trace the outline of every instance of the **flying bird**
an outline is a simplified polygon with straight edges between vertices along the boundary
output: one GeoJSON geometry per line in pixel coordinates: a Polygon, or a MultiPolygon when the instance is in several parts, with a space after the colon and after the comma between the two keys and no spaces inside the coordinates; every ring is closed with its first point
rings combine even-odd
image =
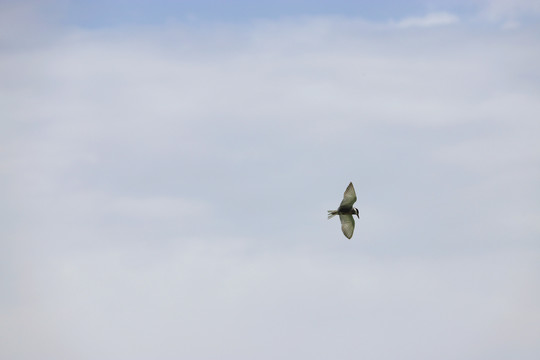
{"type": "Polygon", "coordinates": [[[359,219],[359,213],[358,209],[353,207],[353,204],[356,202],[357,198],[352,182],[351,182],[345,190],[343,199],[338,209],[336,210],[328,210],[328,219],[329,219],[336,215],[339,215],[341,223],[341,228],[344,235],[350,240],[354,231],[355,223],[353,215],[356,215],[359,219]]]}

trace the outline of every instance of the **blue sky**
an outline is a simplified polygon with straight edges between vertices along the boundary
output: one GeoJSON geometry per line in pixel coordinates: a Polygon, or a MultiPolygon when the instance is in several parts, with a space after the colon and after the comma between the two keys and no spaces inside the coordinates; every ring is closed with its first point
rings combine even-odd
{"type": "Polygon", "coordinates": [[[75,25],[92,28],[136,24],[142,25],[161,24],[172,21],[211,22],[226,22],[230,23],[252,21],[256,19],[273,19],[287,17],[310,16],[341,16],[353,18],[360,18],[370,21],[385,21],[437,12],[450,12],[458,15],[464,19],[474,19],[480,16],[492,19],[511,18],[532,21],[538,16],[538,6],[535,1],[527,0],[512,1],[502,0],[440,0],[426,1],[422,0],[400,1],[350,1],[346,0],[328,1],[310,1],[304,0],[282,1],[250,1],[244,0],[222,1],[218,0],[186,1],[169,1],[165,0],[151,1],[146,0],[126,1],[35,1],[31,2],[5,1],[8,6],[27,3],[66,25],[75,25]]]}
{"type": "Polygon", "coordinates": [[[0,338],[0,359],[361,359],[538,359],[540,312],[540,144],[539,6],[536,1],[478,0],[470,5],[458,2],[386,2],[373,8],[366,2],[264,2],[250,8],[247,2],[151,2],[26,2],[0,1],[0,338]],[[360,216],[352,240],[343,237],[337,218],[326,220],[326,210],[337,208],[348,182],[356,187],[360,216]]]}
{"type": "Polygon", "coordinates": [[[61,4],[66,21],[91,26],[114,25],[120,23],[133,23],[154,24],[173,19],[197,19],[203,21],[223,21],[227,22],[246,21],[253,19],[265,19],[282,17],[297,16],[337,15],[351,17],[360,17],[373,20],[385,20],[389,18],[413,15],[428,11],[448,10],[463,12],[469,12],[479,5],[464,1],[432,1],[428,3],[424,1],[396,1],[384,2],[362,1],[310,1],[304,0],[261,2],[240,0],[230,1],[210,0],[200,1],[138,1],[72,1],[61,4]]]}

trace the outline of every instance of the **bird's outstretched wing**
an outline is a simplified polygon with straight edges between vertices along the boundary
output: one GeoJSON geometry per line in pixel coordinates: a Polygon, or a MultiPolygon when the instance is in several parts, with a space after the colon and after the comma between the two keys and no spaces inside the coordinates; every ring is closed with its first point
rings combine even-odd
{"type": "Polygon", "coordinates": [[[350,214],[340,214],[339,216],[340,218],[342,231],[345,236],[350,240],[352,236],[354,231],[355,223],[353,216],[350,214]]]}
{"type": "Polygon", "coordinates": [[[355,203],[357,199],[355,191],[352,182],[348,185],[348,186],[344,193],[344,197],[340,205],[340,207],[351,207],[355,203]]]}

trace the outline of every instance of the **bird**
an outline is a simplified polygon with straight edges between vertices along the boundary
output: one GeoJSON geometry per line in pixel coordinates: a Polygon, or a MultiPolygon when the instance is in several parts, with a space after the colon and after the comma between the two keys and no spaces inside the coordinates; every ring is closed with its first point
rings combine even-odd
{"type": "Polygon", "coordinates": [[[339,215],[341,223],[341,228],[344,235],[350,240],[352,236],[354,231],[355,226],[355,222],[353,216],[356,215],[359,219],[359,213],[358,209],[353,207],[353,204],[356,202],[357,198],[352,182],[351,181],[344,193],[343,199],[338,209],[336,210],[328,210],[328,220],[336,215],[339,215]]]}

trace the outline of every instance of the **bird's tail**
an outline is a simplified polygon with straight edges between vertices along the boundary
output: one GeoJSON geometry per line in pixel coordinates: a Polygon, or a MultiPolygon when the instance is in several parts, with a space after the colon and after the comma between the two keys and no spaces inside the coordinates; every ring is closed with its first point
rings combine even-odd
{"type": "Polygon", "coordinates": [[[328,219],[330,219],[339,213],[338,212],[337,210],[336,210],[328,210],[328,219]]]}

